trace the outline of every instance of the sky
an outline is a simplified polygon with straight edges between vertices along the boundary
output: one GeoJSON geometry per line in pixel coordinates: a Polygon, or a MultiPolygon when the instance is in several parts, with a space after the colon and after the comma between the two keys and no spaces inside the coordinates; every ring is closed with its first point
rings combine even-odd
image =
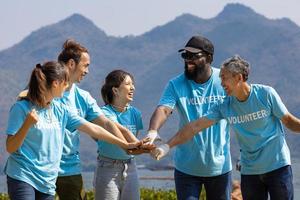
{"type": "Polygon", "coordinates": [[[184,13],[189,13],[205,19],[212,18],[222,11],[225,5],[229,3],[240,3],[248,6],[258,13],[263,15],[271,19],[276,19],[285,17],[290,19],[300,26],[300,14],[299,10],[300,4],[299,0],[239,0],[235,1],[229,0],[105,0],[51,0],[47,1],[39,0],[1,0],[0,5],[0,24],[1,28],[0,35],[0,50],[6,49],[19,42],[33,31],[47,25],[55,23],[64,19],[75,13],[79,13],[93,21],[97,26],[109,35],[117,36],[134,35],[139,35],[144,33],[159,25],[163,25],[184,13]]]}

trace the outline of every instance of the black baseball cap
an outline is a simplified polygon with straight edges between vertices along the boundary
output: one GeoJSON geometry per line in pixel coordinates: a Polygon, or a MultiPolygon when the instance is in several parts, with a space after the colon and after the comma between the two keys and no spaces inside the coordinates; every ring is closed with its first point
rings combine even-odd
{"type": "Polygon", "coordinates": [[[199,35],[195,36],[193,36],[187,43],[183,49],[178,50],[178,52],[187,51],[191,52],[192,53],[199,53],[200,51],[204,51],[208,53],[213,55],[214,53],[214,47],[211,41],[204,37],[199,35]]]}

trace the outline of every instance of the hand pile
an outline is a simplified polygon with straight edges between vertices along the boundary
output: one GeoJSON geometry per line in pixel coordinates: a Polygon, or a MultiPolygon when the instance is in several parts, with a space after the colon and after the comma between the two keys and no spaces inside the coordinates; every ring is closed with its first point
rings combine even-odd
{"type": "Polygon", "coordinates": [[[170,150],[170,148],[168,144],[161,144],[152,151],[151,150],[151,155],[154,159],[159,160],[165,156],[167,155],[170,150]]]}
{"type": "Polygon", "coordinates": [[[137,155],[145,153],[149,153],[157,147],[153,144],[150,144],[149,141],[150,139],[146,137],[145,139],[141,140],[141,144],[135,148],[131,149],[129,149],[127,150],[127,154],[136,155],[137,155]]]}
{"type": "Polygon", "coordinates": [[[136,148],[127,150],[127,153],[133,155],[138,155],[144,153],[150,153],[150,154],[154,159],[159,160],[168,154],[168,153],[170,149],[169,145],[164,143],[163,142],[158,134],[156,130],[150,130],[145,138],[141,140],[141,145],[140,145],[136,148]]]}

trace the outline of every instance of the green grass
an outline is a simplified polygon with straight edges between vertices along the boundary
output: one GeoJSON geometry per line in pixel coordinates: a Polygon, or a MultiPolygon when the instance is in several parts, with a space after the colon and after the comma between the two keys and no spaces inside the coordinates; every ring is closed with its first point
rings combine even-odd
{"type": "MultiPolygon", "coordinates": [[[[165,199],[172,200],[176,200],[176,193],[174,189],[168,190],[154,189],[142,188],[140,189],[141,195],[141,200],[167,200],[165,199]]],[[[94,192],[92,191],[88,191],[86,192],[87,196],[87,200],[94,200],[94,192]]],[[[0,193],[0,200],[9,200],[9,199],[7,194],[0,193]]],[[[202,190],[200,200],[206,200],[205,193],[205,191],[202,187],[202,190]]]]}

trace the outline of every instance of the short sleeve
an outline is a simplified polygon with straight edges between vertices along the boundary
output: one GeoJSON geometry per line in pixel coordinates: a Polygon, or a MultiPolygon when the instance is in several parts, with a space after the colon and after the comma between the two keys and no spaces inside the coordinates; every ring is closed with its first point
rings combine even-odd
{"type": "Polygon", "coordinates": [[[177,101],[174,85],[170,82],[169,82],[165,88],[162,95],[160,100],[159,102],[159,106],[166,106],[172,108],[173,110],[175,106],[177,101]]]}
{"type": "Polygon", "coordinates": [[[103,113],[99,106],[98,105],[95,99],[89,94],[88,94],[86,98],[87,108],[86,116],[85,119],[89,121],[91,121],[97,118],[102,115],[103,115],[103,113]]]}
{"type": "Polygon", "coordinates": [[[143,130],[143,126],[142,115],[140,111],[138,110],[136,110],[137,125],[137,131],[143,130]]]}
{"type": "Polygon", "coordinates": [[[88,121],[78,115],[77,113],[69,110],[67,110],[67,122],[66,127],[68,130],[72,132],[76,129],[83,124],[87,122],[88,121]]]}
{"type": "Polygon", "coordinates": [[[272,113],[279,119],[280,119],[288,112],[287,108],[286,108],[277,92],[272,88],[270,88],[268,96],[271,104],[272,113]]]}
{"type": "Polygon", "coordinates": [[[217,121],[218,121],[224,118],[222,114],[221,109],[224,104],[225,103],[218,103],[220,104],[216,104],[212,107],[210,109],[203,117],[204,117],[210,120],[217,121]]]}
{"type": "Polygon", "coordinates": [[[9,114],[7,127],[6,132],[6,134],[11,135],[15,135],[21,127],[23,124],[26,118],[27,114],[23,107],[22,108],[21,104],[15,103],[11,108],[9,114]]]}

